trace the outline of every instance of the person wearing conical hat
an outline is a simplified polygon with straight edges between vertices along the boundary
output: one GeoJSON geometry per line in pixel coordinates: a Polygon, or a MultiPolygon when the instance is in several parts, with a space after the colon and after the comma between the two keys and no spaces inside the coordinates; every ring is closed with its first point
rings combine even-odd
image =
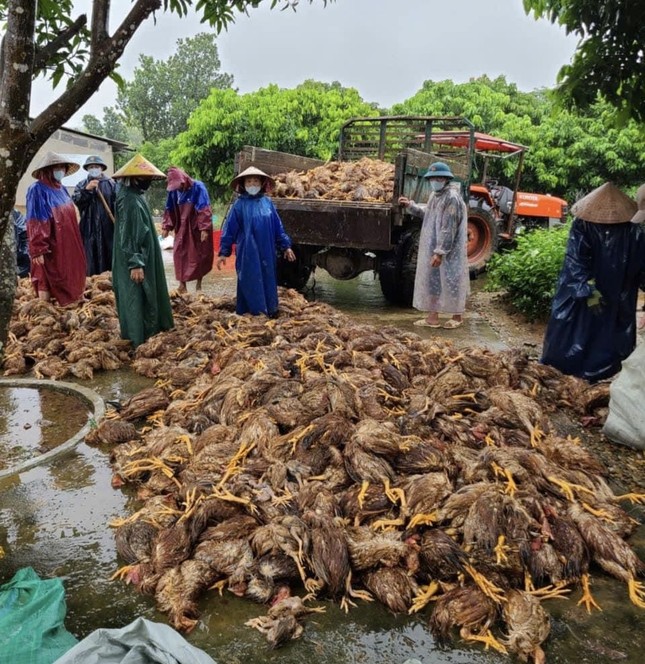
{"type": "Polygon", "coordinates": [[[291,241],[271,200],[266,194],[274,185],[274,179],[257,168],[251,166],[232,179],[231,186],[239,196],[230,209],[223,226],[217,268],[221,269],[232,252],[232,244],[236,245],[237,296],[236,311],[240,315],[248,313],[255,315],[263,314],[274,318],[278,313],[277,268],[276,247],[280,250],[286,260],[293,262],[296,258],[291,246],[291,241]]]}
{"type": "Polygon", "coordinates": [[[113,179],[120,181],[116,197],[115,232],[113,249],[112,278],[122,338],[129,339],[135,348],[151,336],[173,327],[173,320],[160,247],[150,210],[143,195],[154,179],[165,179],[165,175],[141,155],[137,154],[113,175],[113,179]]]}
{"type": "Polygon", "coordinates": [[[87,264],[87,276],[98,274],[111,270],[112,262],[112,250],[114,230],[114,218],[116,191],[116,184],[114,180],[106,176],[107,165],[100,156],[92,155],[84,161],[83,168],[87,173],[87,177],[76,185],[72,198],[80,213],[80,231],[83,241],[87,264]]]}
{"type": "Polygon", "coordinates": [[[167,170],[167,198],[162,227],[162,238],[167,237],[170,232],[174,232],[173,257],[176,278],[179,282],[179,292],[186,292],[188,282],[197,280],[196,290],[201,290],[202,279],[212,268],[214,255],[212,237],[212,213],[209,196],[205,186],[202,182],[192,179],[185,171],[173,166],[167,170]]]}
{"type": "Polygon", "coordinates": [[[53,298],[62,307],[82,299],[86,281],[86,261],[77,219],[76,209],[62,182],[63,178],[76,172],[80,166],[63,156],[53,152],[47,152],[31,175],[37,180],[28,187],[26,210],[29,251],[31,258],[31,280],[38,298],[48,301],[53,298]]]}
{"type": "Polygon", "coordinates": [[[621,362],[631,354],[636,345],[636,308],[639,288],[645,286],[645,231],[641,225],[632,221],[636,216],[636,203],[614,185],[608,181],[577,202],[571,209],[575,217],[570,230],[565,256],[552,306],[551,315],[546,329],[541,362],[555,367],[564,373],[580,377],[592,382],[608,378],[620,370],[621,362]]]}

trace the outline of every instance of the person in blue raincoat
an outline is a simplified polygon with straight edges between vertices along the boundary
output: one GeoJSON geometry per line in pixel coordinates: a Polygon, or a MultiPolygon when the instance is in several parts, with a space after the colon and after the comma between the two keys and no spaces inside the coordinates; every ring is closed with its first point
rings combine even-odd
{"type": "Polygon", "coordinates": [[[622,361],[630,355],[636,344],[636,312],[638,289],[645,285],[645,229],[638,223],[631,223],[636,217],[636,203],[612,184],[607,182],[590,193],[573,206],[572,212],[575,216],[570,232],[565,257],[545,334],[541,362],[555,367],[564,373],[580,377],[592,382],[608,378],[620,370],[622,361]]]}
{"type": "Polygon", "coordinates": [[[228,214],[223,227],[217,264],[218,271],[232,253],[232,245],[236,244],[237,299],[236,314],[264,314],[271,317],[278,316],[277,270],[277,255],[276,248],[283,252],[284,258],[292,263],[296,258],[291,246],[291,240],[284,230],[282,222],[270,198],[265,195],[274,185],[274,180],[264,172],[254,167],[249,167],[232,180],[231,186],[239,195],[228,214]]]}

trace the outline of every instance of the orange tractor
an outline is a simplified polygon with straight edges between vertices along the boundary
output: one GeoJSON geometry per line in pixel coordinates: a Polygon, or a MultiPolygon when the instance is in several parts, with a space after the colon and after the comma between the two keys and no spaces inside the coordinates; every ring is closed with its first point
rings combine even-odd
{"type": "Polygon", "coordinates": [[[433,134],[433,141],[437,155],[441,157],[443,148],[448,149],[447,156],[449,160],[459,150],[470,150],[481,169],[480,183],[471,183],[468,188],[468,257],[471,274],[475,275],[482,271],[491,256],[503,242],[512,240],[515,234],[525,229],[550,228],[564,223],[568,210],[567,202],[555,196],[518,191],[526,147],[518,144],[478,132],[460,131],[446,131],[433,134]],[[497,180],[487,178],[490,159],[518,158],[513,179],[513,189],[499,184],[497,180]]]}

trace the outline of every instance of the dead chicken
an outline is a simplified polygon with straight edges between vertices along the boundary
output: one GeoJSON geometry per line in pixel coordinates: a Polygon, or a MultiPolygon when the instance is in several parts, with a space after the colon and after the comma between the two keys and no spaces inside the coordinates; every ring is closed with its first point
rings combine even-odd
{"type": "Polygon", "coordinates": [[[412,602],[419,589],[413,577],[409,575],[408,571],[400,567],[381,567],[365,573],[362,577],[363,586],[377,599],[395,613],[405,613],[412,606],[412,602]]]}
{"type": "Polygon", "coordinates": [[[536,447],[544,435],[546,427],[546,422],[543,411],[533,399],[516,390],[498,387],[488,389],[487,394],[493,405],[497,407],[507,415],[512,417],[530,436],[530,446],[536,447]]]}
{"type": "Polygon", "coordinates": [[[441,642],[447,642],[452,627],[458,627],[461,638],[467,641],[481,642],[505,654],[506,649],[493,635],[490,629],[497,619],[498,613],[498,604],[480,590],[477,586],[471,585],[454,587],[438,597],[429,624],[432,634],[441,642]]]}
{"type": "Polygon", "coordinates": [[[138,441],[140,438],[139,434],[133,424],[118,417],[113,419],[106,419],[102,420],[98,427],[91,430],[85,438],[86,444],[99,444],[118,445],[132,441],[138,441]]]}
{"type": "Polygon", "coordinates": [[[266,615],[247,621],[246,625],[254,628],[265,634],[270,647],[275,649],[290,640],[298,638],[302,635],[304,628],[299,621],[313,613],[321,613],[325,611],[324,607],[307,607],[301,598],[288,596],[277,600],[271,607],[266,615]]]}
{"type": "Polygon", "coordinates": [[[599,518],[589,513],[578,502],[573,502],[568,505],[568,514],[575,524],[588,548],[592,558],[603,570],[627,584],[630,599],[632,603],[641,608],[645,608],[645,586],[636,579],[645,573],[645,565],[624,540],[617,535],[599,518]]]}
{"type": "Polygon", "coordinates": [[[319,494],[319,498],[314,504],[313,509],[303,514],[303,521],[309,527],[311,544],[308,559],[315,576],[314,584],[310,584],[310,588],[316,591],[323,590],[332,598],[338,598],[345,589],[346,580],[350,572],[349,554],[344,529],[334,516],[333,505],[324,499],[324,494],[319,494]]]}
{"type": "Polygon", "coordinates": [[[540,599],[534,595],[520,590],[511,590],[506,593],[506,600],[503,604],[502,611],[503,619],[506,624],[507,633],[502,642],[510,652],[516,655],[521,662],[533,661],[537,664],[545,664],[546,658],[541,645],[547,638],[550,632],[550,617],[541,605],[540,599]]]}
{"type": "Polygon", "coordinates": [[[158,411],[163,410],[169,405],[169,400],[162,388],[152,387],[140,391],[125,402],[119,411],[120,416],[125,420],[132,421],[140,419],[158,411]]]}

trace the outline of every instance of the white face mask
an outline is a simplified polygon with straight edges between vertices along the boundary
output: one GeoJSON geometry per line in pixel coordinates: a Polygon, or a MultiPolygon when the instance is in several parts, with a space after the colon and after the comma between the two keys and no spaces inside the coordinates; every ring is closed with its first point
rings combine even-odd
{"type": "Polygon", "coordinates": [[[256,195],[260,192],[261,188],[261,187],[256,185],[254,186],[245,186],[245,189],[248,194],[252,196],[256,195]]]}
{"type": "Polygon", "coordinates": [[[434,192],[438,192],[442,190],[445,186],[446,182],[442,180],[441,180],[434,179],[430,180],[430,185],[432,189],[434,192]]]}
{"type": "Polygon", "coordinates": [[[101,176],[102,170],[100,167],[92,167],[87,169],[87,170],[89,177],[98,178],[101,176]]]}
{"type": "Polygon", "coordinates": [[[64,177],[65,177],[66,171],[65,169],[54,169],[53,172],[53,176],[56,181],[61,182],[64,177]]]}

